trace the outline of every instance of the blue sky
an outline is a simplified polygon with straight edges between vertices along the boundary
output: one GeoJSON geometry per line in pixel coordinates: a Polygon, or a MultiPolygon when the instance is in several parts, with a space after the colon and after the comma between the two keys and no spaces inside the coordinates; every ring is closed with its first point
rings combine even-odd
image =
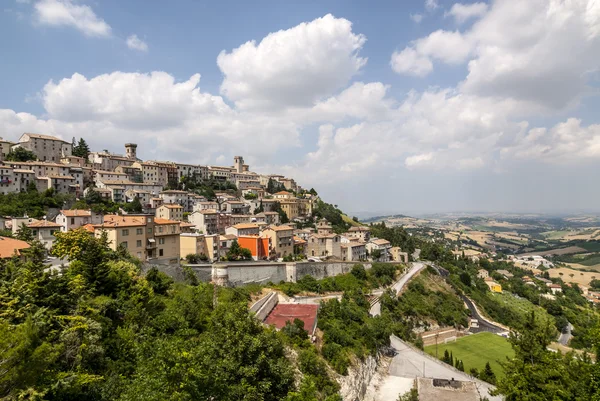
{"type": "Polygon", "coordinates": [[[232,155],[241,153],[258,172],[281,172],[296,177],[303,186],[315,186],[326,198],[352,212],[364,211],[409,213],[463,210],[538,212],[597,210],[596,172],[600,155],[600,129],[596,110],[600,37],[600,7],[591,0],[556,1],[544,0],[451,1],[429,0],[362,2],[334,1],[283,2],[279,1],[235,2],[111,0],[3,0],[0,15],[0,118],[0,136],[13,140],[27,130],[70,138],[83,136],[95,148],[121,152],[124,141],[138,141],[141,157],[196,163],[229,163],[232,155]]]}

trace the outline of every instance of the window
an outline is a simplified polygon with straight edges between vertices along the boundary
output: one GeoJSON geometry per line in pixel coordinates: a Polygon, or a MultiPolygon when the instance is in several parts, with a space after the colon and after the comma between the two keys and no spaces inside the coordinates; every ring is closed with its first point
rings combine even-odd
{"type": "Polygon", "coordinates": [[[159,227],[159,233],[162,233],[163,231],[163,227],[159,227]]]}
{"type": "Polygon", "coordinates": [[[165,238],[159,238],[159,243],[160,245],[164,245],[165,243],[165,238]]]}
{"type": "Polygon", "coordinates": [[[159,249],[159,256],[163,256],[163,249],[159,249]]]}
{"type": "Polygon", "coordinates": [[[71,219],[71,223],[69,224],[74,225],[75,223],[75,219],[73,216],[71,219]]]}
{"type": "Polygon", "coordinates": [[[149,235],[152,234],[152,228],[148,228],[147,231],[147,232],[149,235]]]}
{"type": "Polygon", "coordinates": [[[128,248],[128,243],[127,241],[123,241],[121,244],[122,247],[126,249],[128,248]]]}
{"type": "Polygon", "coordinates": [[[142,228],[138,228],[137,230],[136,228],[136,235],[141,235],[143,234],[143,230],[142,228]]]}
{"type": "Polygon", "coordinates": [[[142,245],[142,241],[141,240],[137,240],[136,242],[136,246],[139,247],[143,246],[142,245]]]}
{"type": "Polygon", "coordinates": [[[129,234],[129,230],[127,229],[123,229],[122,232],[122,236],[128,236],[129,234]]]}

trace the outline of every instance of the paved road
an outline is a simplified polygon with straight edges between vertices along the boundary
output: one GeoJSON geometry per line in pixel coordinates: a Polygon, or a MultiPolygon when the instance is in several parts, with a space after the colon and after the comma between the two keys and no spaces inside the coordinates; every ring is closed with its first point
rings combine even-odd
{"type": "MultiPolygon", "coordinates": [[[[400,292],[406,283],[416,274],[421,270],[427,266],[423,263],[419,262],[414,262],[411,267],[406,274],[397,281],[392,287],[395,292],[400,292]]],[[[379,299],[372,306],[369,313],[373,316],[379,316],[381,312],[381,305],[379,299]]]]}
{"type": "Polygon", "coordinates": [[[504,399],[500,396],[490,396],[488,391],[494,388],[491,384],[478,380],[464,373],[459,371],[444,363],[410,346],[395,336],[390,336],[391,345],[397,352],[390,365],[389,372],[390,376],[410,378],[423,377],[432,378],[453,379],[461,381],[474,381],[482,397],[486,397],[491,401],[500,401],[504,399]]]}
{"type": "Polygon", "coordinates": [[[461,297],[469,309],[470,309],[472,318],[477,319],[479,326],[478,328],[470,328],[470,332],[476,333],[484,331],[491,332],[496,334],[506,332],[507,330],[500,326],[496,325],[491,322],[484,320],[485,318],[480,315],[477,309],[472,301],[466,296],[462,295],[461,297]]]}
{"type": "Polygon", "coordinates": [[[565,332],[560,334],[558,341],[561,345],[566,346],[567,346],[572,336],[572,331],[573,327],[571,323],[568,323],[568,325],[565,332]]]}

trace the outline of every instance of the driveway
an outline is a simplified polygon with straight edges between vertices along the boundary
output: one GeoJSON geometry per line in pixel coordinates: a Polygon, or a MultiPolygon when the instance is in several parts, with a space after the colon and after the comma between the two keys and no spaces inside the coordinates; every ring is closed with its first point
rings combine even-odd
{"type": "MultiPolygon", "coordinates": [[[[421,262],[414,262],[408,272],[395,283],[392,286],[393,290],[397,293],[401,291],[408,281],[413,277],[427,265],[421,262]]],[[[381,305],[378,297],[376,302],[371,305],[370,314],[373,316],[379,316],[381,313],[381,305]]]]}

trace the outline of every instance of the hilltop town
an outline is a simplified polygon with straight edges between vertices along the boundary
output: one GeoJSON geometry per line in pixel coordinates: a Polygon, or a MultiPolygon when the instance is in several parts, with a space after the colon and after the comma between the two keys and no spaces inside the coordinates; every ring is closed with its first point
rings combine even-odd
{"type": "Polygon", "coordinates": [[[76,144],[48,135],[24,133],[16,143],[0,139],[0,193],[24,193],[31,189],[69,196],[76,201],[53,215],[40,220],[29,216],[4,216],[2,225],[15,233],[24,225],[50,250],[54,242],[56,231],[65,232],[82,227],[97,237],[106,232],[113,250],[122,247],[140,260],[157,264],[178,264],[185,259],[189,262],[227,260],[269,260],[408,261],[408,254],[384,239],[372,238],[368,227],[355,223],[335,227],[317,210],[322,201],[314,190],[306,191],[292,178],[277,174],[261,174],[252,171],[241,156],[235,156],[232,166],[197,165],[166,161],[142,160],[137,157],[137,144],[127,142],[123,156],[105,151],[90,151],[84,141],[76,144]],[[109,213],[95,206],[103,202],[121,206],[109,213]]]}

